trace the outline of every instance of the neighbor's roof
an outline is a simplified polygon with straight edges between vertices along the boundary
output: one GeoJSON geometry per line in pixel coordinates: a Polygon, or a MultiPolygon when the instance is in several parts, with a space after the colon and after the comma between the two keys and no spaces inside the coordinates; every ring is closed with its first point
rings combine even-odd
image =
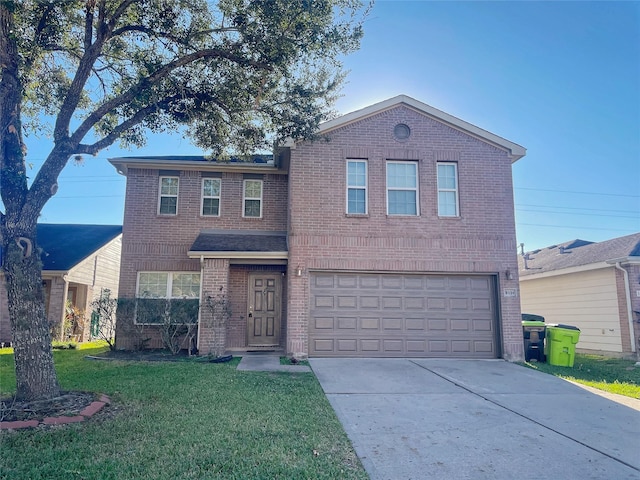
{"type": "Polygon", "coordinates": [[[575,240],[533,251],[527,252],[528,258],[526,262],[527,269],[525,269],[525,259],[521,255],[518,257],[520,277],[590,265],[596,265],[606,266],[607,262],[619,261],[623,263],[636,260],[640,261],[640,232],[630,235],[596,243],[582,240],[575,240]]]}
{"type": "Polygon", "coordinates": [[[399,95],[394,97],[344,115],[321,124],[318,134],[326,134],[334,130],[399,106],[404,105],[462,132],[508,151],[513,163],[526,155],[526,149],[519,145],[433,107],[406,95],[399,95]]]}
{"type": "Polygon", "coordinates": [[[232,230],[225,230],[211,229],[201,231],[189,250],[188,255],[192,257],[225,258],[277,258],[286,259],[288,255],[287,238],[286,232],[276,231],[232,230]]]}
{"type": "Polygon", "coordinates": [[[122,233],[122,226],[116,225],[90,225],[68,224],[37,224],[37,242],[42,251],[43,270],[52,271],[68,271],[83,260],[115,238],[122,233]]]}

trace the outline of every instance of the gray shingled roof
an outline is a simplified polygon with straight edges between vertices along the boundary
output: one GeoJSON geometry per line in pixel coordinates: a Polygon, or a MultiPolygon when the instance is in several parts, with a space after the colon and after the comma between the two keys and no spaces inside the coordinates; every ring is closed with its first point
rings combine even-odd
{"type": "Polygon", "coordinates": [[[37,242],[42,251],[43,270],[54,271],[65,271],[69,270],[122,233],[122,226],[116,225],[90,225],[68,224],[37,224],[37,242]]]}
{"type": "Polygon", "coordinates": [[[630,235],[596,243],[578,239],[538,250],[527,252],[528,258],[526,262],[528,268],[524,269],[525,263],[524,259],[520,254],[518,257],[520,276],[524,276],[575,267],[604,262],[611,260],[629,257],[640,257],[640,232],[630,235]]]}
{"type": "Polygon", "coordinates": [[[202,230],[190,248],[190,252],[288,252],[286,232],[272,231],[232,230],[202,230]]]}

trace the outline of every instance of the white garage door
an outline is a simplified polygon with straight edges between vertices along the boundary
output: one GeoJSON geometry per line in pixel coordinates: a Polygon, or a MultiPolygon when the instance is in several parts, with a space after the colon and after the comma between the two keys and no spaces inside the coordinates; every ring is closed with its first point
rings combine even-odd
{"type": "Polygon", "coordinates": [[[332,273],[316,272],[311,275],[309,338],[309,355],[313,357],[351,356],[368,357],[432,357],[497,358],[497,319],[494,280],[492,276],[382,274],[332,273]]]}

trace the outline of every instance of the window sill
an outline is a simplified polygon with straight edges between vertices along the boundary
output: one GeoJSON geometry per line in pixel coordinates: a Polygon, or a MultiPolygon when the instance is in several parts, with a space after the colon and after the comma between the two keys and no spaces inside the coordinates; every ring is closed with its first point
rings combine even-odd
{"type": "Polygon", "coordinates": [[[440,220],[460,220],[461,218],[461,216],[438,216],[437,218],[440,220]]]}
{"type": "Polygon", "coordinates": [[[354,214],[346,213],[345,216],[347,218],[369,218],[369,214],[354,214]]]}

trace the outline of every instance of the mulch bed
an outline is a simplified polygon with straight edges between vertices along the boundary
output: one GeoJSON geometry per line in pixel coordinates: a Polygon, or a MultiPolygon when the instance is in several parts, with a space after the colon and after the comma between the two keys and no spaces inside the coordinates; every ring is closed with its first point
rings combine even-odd
{"type": "Polygon", "coordinates": [[[93,402],[99,399],[99,394],[88,392],[61,392],[61,396],[45,401],[18,401],[13,397],[5,398],[0,400],[0,420],[4,422],[36,420],[41,421],[47,417],[76,416],[93,402]]]}
{"type": "MultiPolygon", "coordinates": [[[[35,420],[40,422],[49,417],[76,417],[94,402],[100,399],[101,395],[96,393],[72,391],[73,392],[61,392],[61,396],[45,401],[17,401],[14,396],[0,399],[0,422],[30,421],[35,420]]],[[[212,361],[230,361],[231,356],[212,359],[205,357],[189,356],[185,349],[174,356],[165,350],[126,351],[114,350],[86,358],[97,360],[145,361],[156,362],[212,361]]],[[[111,404],[109,409],[103,409],[97,414],[101,417],[113,416],[119,408],[111,404]]],[[[48,427],[41,423],[39,427],[48,427]]]]}
{"type": "Polygon", "coordinates": [[[186,350],[182,350],[178,353],[174,355],[163,349],[154,350],[150,349],[148,350],[135,351],[123,350],[110,350],[98,355],[92,356],[87,358],[94,359],[104,359],[130,361],[174,362],[179,361],[194,360],[199,357],[194,355],[189,356],[186,350]]]}

